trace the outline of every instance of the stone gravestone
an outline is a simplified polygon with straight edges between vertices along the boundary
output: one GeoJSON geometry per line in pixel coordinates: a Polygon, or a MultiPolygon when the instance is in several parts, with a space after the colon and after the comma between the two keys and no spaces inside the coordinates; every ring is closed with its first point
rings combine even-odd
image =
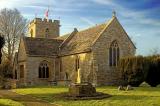
{"type": "Polygon", "coordinates": [[[1,50],[5,42],[3,37],[0,36],[0,63],[1,65],[2,58],[2,54],[1,50]]]}
{"type": "Polygon", "coordinates": [[[125,89],[121,84],[118,88],[118,91],[124,91],[125,89]]]}
{"type": "Polygon", "coordinates": [[[127,90],[126,88],[127,91],[132,90],[133,90],[133,87],[131,85],[127,85],[127,90]]]}

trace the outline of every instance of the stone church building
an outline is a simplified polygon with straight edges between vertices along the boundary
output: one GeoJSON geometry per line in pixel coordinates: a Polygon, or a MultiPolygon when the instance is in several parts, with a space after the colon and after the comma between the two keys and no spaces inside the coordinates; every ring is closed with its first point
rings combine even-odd
{"type": "Polygon", "coordinates": [[[55,21],[45,19],[37,18],[30,22],[29,27],[29,33],[30,37],[21,37],[18,51],[15,56],[13,74],[15,79],[17,79],[17,85],[31,85],[56,84],[63,85],[68,84],[72,82],[76,82],[77,74],[77,70],[80,70],[82,82],[89,82],[95,85],[114,85],[119,83],[119,71],[115,70],[119,59],[125,56],[132,56],[135,54],[136,48],[135,46],[119,22],[116,16],[114,14],[111,19],[108,21],[99,25],[94,26],[84,30],[79,31],[75,28],[72,32],[63,36],[60,36],[60,20],[53,20],[55,21]]]}

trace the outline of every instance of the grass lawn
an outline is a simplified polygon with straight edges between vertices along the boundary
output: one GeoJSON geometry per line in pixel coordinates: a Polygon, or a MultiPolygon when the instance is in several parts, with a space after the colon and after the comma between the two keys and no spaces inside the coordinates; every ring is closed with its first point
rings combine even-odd
{"type": "Polygon", "coordinates": [[[10,99],[0,99],[0,106],[24,106],[24,105],[18,102],[14,101],[10,99]]]}
{"type": "Polygon", "coordinates": [[[44,87],[37,87],[27,88],[15,89],[16,92],[22,94],[26,94],[34,96],[48,101],[52,103],[58,104],[64,106],[160,106],[160,87],[155,88],[149,87],[140,87],[136,88],[132,91],[119,91],[118,92],[117,87],[107,87],[109,86],[99,87],[98,86],[97,91],[107,93],[111,95],[112,95],[112,97],[101,100],[76,100],[78,101],[70,100],[65,100],[54,98],[54,96],[55,94],[68,91],[68,88],[64,87],[46,86],[44,87]]]}

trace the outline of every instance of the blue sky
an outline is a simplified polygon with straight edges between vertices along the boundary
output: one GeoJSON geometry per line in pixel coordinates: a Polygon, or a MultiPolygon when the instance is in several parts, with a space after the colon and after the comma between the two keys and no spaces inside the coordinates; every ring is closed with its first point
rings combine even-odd
{"type": "Polygon", "coordinates": [[[112,16],[112,11],[115,10],[116,12],[117,17],[124,28],[133,41],[136,45],[137,49],[137,54],[146,55],[147,55],[151,54],[154,49],[158,49],[160,54],[160,0],[0,0],[0,9],[5,8],[16,8],[22,13],[24,17],[30,20],[32,20],[35,16],[36,13],[38,18],[39,17],[44,18],[44,14],[48,6],[50,11],[49,14],[49,18],[56,19],[60,19],[61,21],[61,33],[62,35],[69,32],[73,31],[73,28],[76,27],[80,30],[101,23],[105,22],[111,18],[112,16]]]}

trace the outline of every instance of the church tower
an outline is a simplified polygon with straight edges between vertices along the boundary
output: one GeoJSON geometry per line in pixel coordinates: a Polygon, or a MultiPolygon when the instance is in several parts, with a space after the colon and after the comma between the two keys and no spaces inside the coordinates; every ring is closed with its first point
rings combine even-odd
{"type": "Polygon", "coordinates": [[[28,29],[30,37],[44,38],[48,38],[52,39],[50,38],[55,38],[59,36],[60,22],[61,21],[57,20],[52,21],[51,19],[47,20],[47,19],[36,18],[30,22],[28,29]]]}

